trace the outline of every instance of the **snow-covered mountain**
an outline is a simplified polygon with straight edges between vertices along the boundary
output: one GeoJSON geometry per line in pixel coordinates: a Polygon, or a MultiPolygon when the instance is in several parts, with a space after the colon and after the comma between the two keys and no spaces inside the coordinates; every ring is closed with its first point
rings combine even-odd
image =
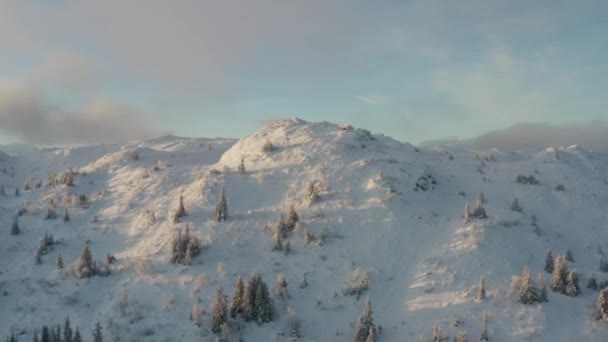
{"type": "Polygon", "coordinates": [[[576,146],[552,148],[533,154],[497,151],[470,151],[453,147],[421,149],[366,130],[328,123],[312,123],[294,119],[274,122],[252,135],[237,141],[229,139],[192,139],[167,136],[120,146],[92,146],[62,149],[22,149],[10,157],[0,153],[0,182],[7,194],[0,197],[0,223],[5,229],[0,242],[0,329],[6,337],[11,331],[27,342],[42,324],[60,324],[67,315],[88,340],[95,322],[100,321],[107,341],[213,341],[209,314],[198,327],[189,317],[195,304],[210,314],[216,288],[221,285],[230,300],[236,278],[258,272],[272,289],[279,273],[286,275],[290,297],[285,302],[273,295],[276,320],[262,325],[248,323],[238,332],[232,323],[230,341],[290,341],[286,307],[294,308],[301,322],[301,341],[353,341],[356,322],[369,295],[376,325],[382,327],[377,341],[430,341],[435,324],[451,339],[459,332],[467,332],[470,340],[479,340],[485,310],[490,341],[607,341],[608,324],[594,319],[597,292],[586,288],[588,278],[594,273],[601,283],[608,275],[599,271],[599,246],[608,251],[608,156],[592,153],[576,146]],[[520,305],[511,287],[512,277],[528,266],[538,287],[537,273],[552,279],[544,270],[546,249],[559,256],[570,249],[575,260],[567,265],[579,273],[581,293],[574,298],[549,291],[547,304],[520,305]],[[69,269],[88,240],[94,259],[103,261],[108,253],[115,255],[110,277],[76,278],[69,269]],[[170,262],[173,236],[187,225],[202,242],[202,250],[189,267],[170,262]],[[301,222],[282,244],[290,243],[291,254],[274,251],[272,237],[266,229],[293,205],[301,222]],[[463,209],[467,201],[473,210],[479,194],[484,193],[487,218],[463,221],[463,209]],[[346,295],[344,290],[368,271],[370,288],[360,296],[346,295]],[[57,241],[37,265],[33,257],[45,232],[57,241]],[[228,221],[217,223],[213,216],[223,187],[227,198],[228,221]],[[173,219],[182,195],[187,215],[177,224],[173,219]],[[20,235],[10,236],[11,221],[20,210],[20,235]],[[480,276],[485,277],[486,299],[475,300],[480,276]],[[306,195],[312,183],[319,199],[311,204],[306,195]],[[518,175],[535,178],[539,184],[516,183],[518,175]],[[59,253],[66,262],[65,270],[57,270],[54,260],[59,253]],[[44,220],[48,208],[56,208],[58,220],[44,220]],[[61,184],[64,175],[72,175],[74,187],[61,184]],[[518,198],[523,211],[512,211],[513,199],[518,198]],[[71,220],[63,223],[60,216],[67,207],[71,220]],[[266,142],[274,144],[274,151],[263,152],[266,142]],[[299,287],[305,273],[308,287],[299,287]],[[242,159],[246,173],[237,172],[242,159]],[[83,193],[87,201],[76,200],[83,193]]]}

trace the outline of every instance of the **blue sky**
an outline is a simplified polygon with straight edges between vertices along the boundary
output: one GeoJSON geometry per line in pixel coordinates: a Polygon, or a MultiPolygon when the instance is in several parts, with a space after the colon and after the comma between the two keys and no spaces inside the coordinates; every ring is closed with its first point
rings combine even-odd
{"type": "Polygon", "coordinates": [[[41,144],[87,143],[108,140],[118,141],[166,132],[188,136],[241,136],[251,133],[267,120],[297,116],[312,121],[347,122],[406,141],[417,142],[448,137],[472,138],[491,130],[504,129],[519,122],[542,122],[562,124],[608,118],[608,77],[608,1],[491,1],[473,0],[451,1],[394,1],[328,0],[290,1],[269,0],[249,1],[209,1],[117,0],[97,1],[9,0],[0,2],[0,142],[25,141],[41,144]]]}

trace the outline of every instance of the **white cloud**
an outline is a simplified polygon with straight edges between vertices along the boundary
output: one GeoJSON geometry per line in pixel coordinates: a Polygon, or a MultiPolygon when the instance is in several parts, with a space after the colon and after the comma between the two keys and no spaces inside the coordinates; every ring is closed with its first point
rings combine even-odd
{"type": "Polygon", "coordinates": [[[362,102],[371,105],[380,105],[385,104],[390,102],[390,97],[384,95],[378,94],[364,94],[366,95],[361,95],[357,96],[357,99],[362,102]]]}

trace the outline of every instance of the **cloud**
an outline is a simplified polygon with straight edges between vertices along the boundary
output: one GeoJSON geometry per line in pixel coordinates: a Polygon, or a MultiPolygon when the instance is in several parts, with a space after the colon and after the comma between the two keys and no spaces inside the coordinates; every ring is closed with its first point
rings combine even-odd
{"type": "Polygon", "coordinates": [[[64,145],[88,143],[122,143],[141,138],[148,137],[156,133],[156,130],[140,118],[138,114],[130,107],[100,98],[91,100],[79,110],[75,111],[56,106],[49,102],[39,90],[23,85],[0,85],[0,131],[10,136],[16,137],[26,142],[42,145],[64,145]]]}
{"type": "Polygon", "coordinates": [[[377,94],[371,93],[370,94],[366,94],[357,96],[357,99],[362,102],[371,105],[382,105],[387,103],[391,101],[390,97],[381,94],[377,94]]]}
{"type": "Polygon", "coordinates": [[[59,51],[48,56],[44,62],[32,69],[26,77],[28,83],[35,84],[39,87],[53,87],[71,91],[88,91],[95,90],[99,85],[99,78],[94,67],[86,57],[75,51],[59,51]]]}
{"type": "Polygon", "coordinates": [[[550,147],[566,147],[572,145],[577,145],[588,150],[601,153],[608,153],[608,120],[596,120],[595,121],[560,124],[554,124],[546,122],[520,123],[513,125],[506,129],[490,131],[475,138],[462,140],[455,138],[450,138],[426,142],[422,144],[426,146],[449,145],[457,145],[485,150],[495,148],[505,151],[526,151],[535,152],[550,147]]]}

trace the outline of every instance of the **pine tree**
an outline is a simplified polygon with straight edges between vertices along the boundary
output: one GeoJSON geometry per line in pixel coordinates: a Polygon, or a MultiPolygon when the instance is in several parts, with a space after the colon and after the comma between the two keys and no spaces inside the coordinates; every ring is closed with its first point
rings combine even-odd
{"type": "Polygon", "coordinates": [[[554,292],[559,292],[564,294],[566,293],[567,275],[568,274],[567,267],[567,262],[564,257],[558,256],[555,260],[555,265],[552,280],[551,287],[554,292]]]}
{"type": "Polygon", "coordinates": [[[570,262],[574,262],[573,254],[572,253],[571,249],[568,249],[565,256],[566,260],[570,262]]]}
{"type": "Polygon", "coordinates": [[[606,257],[602,256],[600,260],[600,264],[599,269],[600,271],[605,273],[608,272],[608,259],[607,261],[606,257]]]}
{"type": "Polygon", "coordinates": [[[269,293],[268,288],[265,282],[261,278],[258,283],[256,288],[255,295],[254,307],[253,307],[255,319],[259,325],[273,321],[273,308],[269,293]]]}
{"type": "Polygon", "coordinates": [[[179,198],[179,203],[178,208],[174,216],[174,223],[179,223],[182,217],[188,216],[184,206],[183,201],[183,197],[181,194],[179,198]]]}
{"type": "Polygon", "coordinates": [[[299,217],[294,208],[293,204],[292,204],[289,209],[288,214],[287,223],[286,223],[288,232],[289,231],[294,231],[296,226],[296,223],[299,222],[299,217]]]}
{"type": "Polygon", "coordinates": [[[228,309],[225,296],[223,290],[220,285],[216,290],[215,299],[212,310],[212,332],[216,334],[220,334],[222,330],[222,326],[227,322],[228,309]]]}
{"type": "Polygon", "coordinates": [[[64,222],[68,222],[70,219],[69,212],[68,214],[68,209],[66,208],[64,212],[63,221],[64,222]]]}
{"type": "Polygon", "coordinates": [[[375,325],[373,321],[373,312],[371,306],[371,301],[369,296],[366,301],[364,309],[361,315],[359,316],[355,332],[355,337],[354,342],[366,342],[369,335],[370,329],[375,329],[375,325]]]}
{"type": "Polygon", "coordinates": [[[62,337],[61,330],[61,326],[59,325],[57,325],[55,330],[54,331],[53,336],[53,340],[56,342],[61,342],[61,335],[62,337]]]}
{"type": "Polygon", "coordinates": [[[518,212],[522,212],[523,210],[520,205],[519,203],[519,199],[516,197],[513,201],[511,206],[511,210],[514,211],[518,212]]]}
{"type": "Polygon", "coordinates": [[[573,270],[568,273],[566,285],[566,289],[565,294],[569,296],[574,297],[578,295],[580,291],[578,277],[576,270],[573,270]]]}
{"type": "Polygon", "coordinates": [[[484,208],[483,209],[483,204],[481,198],[478,198],[476,202],[476,206],[474,210],[472,215],[474,218],[483,219],[487,218],[487,215],[484,208]]]}
{"type": "Polygon", "coordinates": [[[74,336],[73,342],[82,342],[82,340],[79,330],[78,326],[75,331],[74,336]]]}
{"type": "Polygon", "coordinates": [[[519,302],[523,304],[528,305],[533,304],[539,301],[538,291],[534,285],[529,271],[527,267],[525,267],[522,274],[522,280],[520,292],[519,297],[519,302]]]}
{"type": "Polygon", "coordinates": [[[73,333],[70,322],[68,317],[66,317],[64,325],[63,334],[63,342],[73,342],[73,333]]]}
{"type": "Polygon", "coordinates": [[[463,215],[465,223],[468,223],[470,219],[470,213],[469,206],[468,202],[465,202],[464,213],[463,215]]]}
{"type": "Polygon", "coordinates": [[[539,274],[539,281],[540,285],[539,296],[539,301],[544,303],[548,302],[548,296],[547,292],[546,279],[544,275],[545,274],[539,274]]]}
{"type": "Polygon", "coordinates": [[[482,317],[482,331],[480,340],[484,342],[490,341],[489,340],[487,326],[487,312],[484,311],[482,317]]]}
{"type": "Polygon", "coordinates": [[[94,328],[93,337],[94,342],[103,342],[103,337],[101,324],[97,321],[94,328]]]}
{"type": "Polygon", "coordinates": [[[11,235],[15,236],[20,234],[21,232],[21,230],[18,223],[18,218],[19,217],[15,216],[12,221],[11,228],[11,235]]]}
{"type": "Polygon", "coordinates": [[[287,288],[288,284],[286,280],[284,273],[280,273],[277,277],[276,283],[276,294],[280,299],[284,301],[288,299],[289,297],[288,289],[287,288]]]}
{"type": "Polygon", "coordinates": [[[279,220],[275,223],[275,224],[273,229],[275,234],[279,234],[282,239],[287,238],[288,231],[288,227],[283,214],[281,212],[279,220]]]}
{"type": "Polygon", "coordinates": [[[281,234],[277,232],[276,231],[273,235],[272,240],[272,250],[275,251],[282,251],[283,249],[281,234]]]}
{"type": "Polygon", "coordinates": [[[188,266],[192,265],[193,251],[192,244],[189,243],[186,249],[182,263],[183,265],[188,266]]]}
{"type": "Polygon", "coordinates": [[[476,299],[480,301],[484,300],[486,296],[485,285],[485,281],[483,275],[482,275],[479,282],[478,291],[476,298],[476,299]]]}
{"type": "Polygon", "coordinates": [[[313,182],[309,182],[307,189],[306,199],[307,201],[309,206],[311,206],[317,202],[319,197],[317,191],[313,182]]]}
{"type": "Polygon", "coordinates": [[[599,320],[608,320],[608,288],[603,288],[599,293],[598,298],[596,304],[596,318],[599,320]]]}
{"type": "Polygon", "coordinates": [[[256,273],[252,273],[248,279],[245,289],[245,298],[243,310],[243,315],[246,321],[255,320],[255,312],[254,308],[256,299],[256,291],[258,284],[260,281],[260,276],[256,273]]]}
{"type": "Polygon", "coordinates": [[[598,289],[598,285],[596,277],[592,274],[588,280],[587,287],[589,289],[596,290],[598,289]]]}
{"type": "Polygon", "coordinates": [[[245,311],[246,307],[246,301],[245,288],[243,279],[240,275],[236,282],[232,299],[232,305],[230,310],[230,314],[231,318],[236,319],[238,315],[242,315],[245,311]]]}
{"type": "Polygon", "coordinates": [[[44,325],[42,329],[41,336],[41,342],[51,342],[51,335],[49,331],[48,326],[44,325]]]}
{"type": "Polygon", "coordinates": [[[222,188],[219,205],[218,203],[217,207],[216,205],[215,218],[217,222],[226,221],[228,217],[228,212],[226,199],[225,194],[225,190],[226,189],[222,188]]]}
{"type": "Polygon", "coordinates": [[[61,254],[58,254],[56,260],[56,268],[59,270],[63,269],[64,265],[63,258],[62,260],[61,254]]]}
{"type": "Polygon", "coordinates": [[[548,273],[553,273],[554,269],[554,258],[553,258],[551,250],[549,248],[546,253],[544,270],[548,273]]]}
{"type": "Polygon", "coordinates": [[[246,171],[245,168],[244,159],[242,156],[240,163],[238,167],[238,172],[240,175],[244,175],[246,171]]]}
{"type": "Polygon", "coordinates": [[[89,278],[95,275],[95,269],[90,249],[88,244],[85,244],[80,256],[76,263],[76,272],[78,277],[82,279],[83,278],[89,278]]]}

